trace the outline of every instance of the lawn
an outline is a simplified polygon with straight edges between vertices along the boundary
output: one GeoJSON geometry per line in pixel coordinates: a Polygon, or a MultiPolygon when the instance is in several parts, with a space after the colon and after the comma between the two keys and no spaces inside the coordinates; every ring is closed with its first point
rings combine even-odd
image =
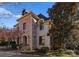
{"type": "MultiPolygon", "coordinates": [[[[61,53],[50,51],[45,55],[47,55],[51,57],[55,56],[58,57],[79,57],[79,55],[76,54],[71,52],[71,50],[67,50],[61,53]],[[65,52],[68,51],[67,53],[65,52]]],[[[73,50],[72,49],[72,51],[73,51],[73,50]]]]}

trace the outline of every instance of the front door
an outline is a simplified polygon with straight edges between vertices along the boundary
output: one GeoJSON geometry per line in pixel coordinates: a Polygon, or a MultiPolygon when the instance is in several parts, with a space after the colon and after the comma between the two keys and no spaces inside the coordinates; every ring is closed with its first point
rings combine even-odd
{"type": "Polygon", "coordinates": [[[27,45],[27,36],[23,36],[24,45],[27,45]]]}

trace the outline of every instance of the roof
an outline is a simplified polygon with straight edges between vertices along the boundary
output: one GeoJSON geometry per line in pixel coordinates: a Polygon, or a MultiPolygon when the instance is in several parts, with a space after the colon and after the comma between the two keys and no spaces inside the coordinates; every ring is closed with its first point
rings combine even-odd
{"type": "Polygon", "coordinates": [[[14,25],[14,27],[18,26],[18,23],[14,25]]]}
{"type": "Polygon", "coordinates": [[[42,14],[37,15],[38,17],[44,19],[44,20],[48,20],[48,18],[42,14]]]}
{"type": "Polygon", "coordinates": [[[31,16],[35,18],[37,20],[41,19],[40,18],[32,12],[30,12],[21,17],[16,21],[18,21],[23,18],[29,15],[30,13],[31,15],[31,16]]]}

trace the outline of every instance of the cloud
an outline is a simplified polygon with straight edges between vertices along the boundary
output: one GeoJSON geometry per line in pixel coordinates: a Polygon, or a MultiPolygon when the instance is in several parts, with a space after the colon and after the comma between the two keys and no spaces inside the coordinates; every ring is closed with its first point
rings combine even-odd
{"type": "Polygon", "coordinates": [[[11,3],[7,2],[0,2],[0,6],[7,5],[17,5],[19,3],[17,2],[9,2],[11,3]]]}
{"type": "Polygon", "coordinates": [[[11,16],[12,14],[12,13],[4,8],[0,8],[0,16],[4,16],[2,17],[7,16],[11,16]]]}
{"type": "Polygon", "coordinates": [[[23,15],[16,14],[18,15],[12,15],[15,17],[19,18],[23,15]]]}
{"type": "Polygon", "coordinates": [[[1,8],[0,6],[0,18],[9,18],[14,17],[18,18],[22,16],[18,14],[17,15],[12,13],[12,12],[4,8],[1,8]]]}

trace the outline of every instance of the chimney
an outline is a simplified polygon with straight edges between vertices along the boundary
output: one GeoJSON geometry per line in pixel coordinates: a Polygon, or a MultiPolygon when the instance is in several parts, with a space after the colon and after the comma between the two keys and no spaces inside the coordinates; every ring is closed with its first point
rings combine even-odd
{"type": "Polygon", "coordinates": [[[27,9],[23,9],[22,12],[22,14],[23,16],[27,14],[29,12],[25,10],[27,9]]]}

